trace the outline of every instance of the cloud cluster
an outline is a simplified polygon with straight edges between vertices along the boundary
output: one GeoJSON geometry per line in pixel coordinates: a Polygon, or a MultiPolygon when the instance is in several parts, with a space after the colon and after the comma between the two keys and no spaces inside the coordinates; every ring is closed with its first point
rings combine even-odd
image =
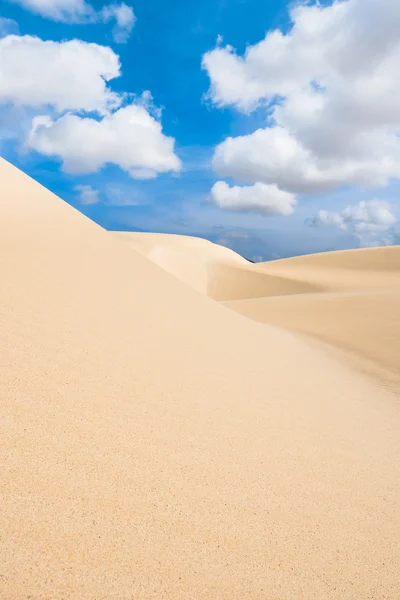
{"type": "Polygon", "coordinates": [[[140,179],[152,179],[159,173],[180,170],[180,161],[174,153],[174,139],[164,135],[160,124],[142,105],[130,104],[98,120],[69,113],[54,121],[48,116],[34,118],[32,129],[27,140],[28,147],[50,157],[59,157],[63,162],[64,171],[74,174],[84,174],[99,171],[105,164],[116,164],[133,178],[140,179]]]}
{"type": "MultiPolygon", "coordinates": [[[[91,173],[99,170],[105,165],[111,163],[119,166],[133,178],[148,179],[169,171],[179,171],[181,164],[174,151],[174,139],[164,135],[159,119],[162,114],[152,106],[151,93],[145,92],[139,99],[113,92],[107,84],[120,75],[120,59],[111,48],[76,40],[62,42],[44,41],[36,37],[9,35],[0,40],[0,104],[17,107],[27,107],[36,114],[25,141],[25,148],[48,156],[61,158],[65,170],[71,173],[91,173]]],[[[124,15],[117,17],[124,23],[124,15]]]]}
{"type": "Polygon", "coordinates": [[[84,0],[9,0],[20,5],[27,10],[55,21],[70,23],[79,23],[86,22],[94,18],[95,12],[93,8],[84,0]]]}
{"type": "MultiPolygon", "coordinates": [[[[338,228],[344,231],[349,231],[356,235],[362,245],[375,245],[378,241],[376,237],[391,231],[396,222],[396,219],[389,204],[385,201],[379,200],[370,200],[368,201],[362,201],[355,205],[349,205],[343,210],[339,212],[320,210],[309,223],[310,226],[317,227],[329,226],[338,228]]],[[[392,243],[392,239],[390,235],[385,235],[380,239],[380,243],[392,243]]]]}
{"type": "Polygon", "coordinates": [[[9,0],[38,15],[60,22],[73,24],[116,21],[113,30],[113,35],[115,43],[126,43],[135,23],[136,19],[132,8],[124,3],[107,5],[97,12],[86,0],[9,0]]]}
{"type": "Polygon", "coordinates": [[[113,38],[116,43],[122,44],[127,42],[136,20],[134,13],[132,8],[124,3],[116,4],[105,6],[100,13],[101,18],[106,22],[115,20],[115,24],[113,30],[113,38]]]}
{"type": "Polygon", "coordinates": [[[261,182],[291,193],[319,192],[350,184],[365,187],[385,186],[392,178],[400,178],[400,80],[397,73],[400,60],[400,3],[396,0],[342,0],[327,6],[318,3],[297,5],[290,12],[292,26],[287,33],[276,30],[270,31],[262,41],[248,48],[242,57],[230,46],[218,46],[203,56],[203,63],[211,82],[209,97],[216,106],[230,106],[246,114],[261,106],[266,110],[266,126],[249,135],[227,139],[216,148],[213,161],[214,170],[220,175],[250,184],[261,182]]]}
{"type": "Polygon", "coordinates": [[[120,75],[120,63],[118,57],[111,48],[76,40],[62,42],[44,41],[36,37],[10,35],[0,40],[0,103],[38,108],[50,106],[57,112],[68,110],[104,113],[119,106],[123,99],[107,87],[107,82],[120,75]]]}
{"type": "Polygon", "coordinates": [[[210,198],[213,203],[223,209],[229,209],[237,211],[251,211],[260,212],[266,215],[289,215],[293,213],[296,200],[293,194],[280,190],[274,185],[268,185],[261,183],[257,183],[252,186],[229,186],[225,181],[219,181],[211,188],[210,198]]]}

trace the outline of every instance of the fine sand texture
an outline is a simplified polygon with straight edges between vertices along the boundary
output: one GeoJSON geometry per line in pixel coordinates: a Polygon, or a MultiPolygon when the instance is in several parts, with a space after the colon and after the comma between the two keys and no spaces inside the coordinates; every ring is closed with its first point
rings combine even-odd
{"type": "MultiPolygon", "coordinates": [[[[168,257],[168,270],[150,260],[143,249],[99,227],[3,160],[0,164],[0,328],[1,454],[0,491],[0,599],[144,599],[398,600],[400,585],[400,406],[395,392],[313,343],[310,336],[249,318],[208,297],[208,288],[227,302],[252,300],[242,290],[250,279],[254,297],[264,298],[269,288],[276,301],[314,294],[329,284],[288,275],[290,291],[284,294],[286,273],[269,271],[268,265],[252,265],[223,249],[214,261],[210,245],[204,261],[198,241],[192,269],[206,275],[202,294],[190,270],[189,254],[177,265],[168,257]],[[214,279],[225,263],[244,280],[235,286],[230,271],[226,291],[214,279]]],[[[392,271],[371,309],[381,302],[382,315],[395,289],[392,271]]],[[[185,255],[186,240],[174,245],[172,255],[185,255]]],[[[391,306],[389,313],[396,319],[396,305],[391,306]]]]}

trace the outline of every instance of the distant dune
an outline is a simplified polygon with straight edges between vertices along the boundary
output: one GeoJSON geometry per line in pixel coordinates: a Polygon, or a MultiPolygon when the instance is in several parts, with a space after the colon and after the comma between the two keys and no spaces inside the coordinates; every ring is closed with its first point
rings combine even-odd
{"type": "Polygon", "coordinates": [[[348,348],[394,372],[398,365],[399,285],[398,249],[368,250],[252,265],[231,251],[202,240],[142,234],[113,234],[102,229],[5,161],[0,162],[0,269],[0,354],[1,426],[0,597],[6,599],[158,599],[379,600],[399,598],[400,406],[395,388],[346,359],[348,348]],[[330,353],[330,346],[347,348],[330,353]]]}

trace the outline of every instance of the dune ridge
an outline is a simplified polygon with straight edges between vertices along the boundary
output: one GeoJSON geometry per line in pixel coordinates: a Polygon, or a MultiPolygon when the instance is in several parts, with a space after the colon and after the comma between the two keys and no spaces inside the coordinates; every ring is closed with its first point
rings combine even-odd
{"type": "Polygon", "coordinates": [[[394,598],[398,592],[399,536],[399,406],[394,393],[306,343],[295,333],[243,317],[180,280],[115,235],[103,230],[5,161],[0,161],[1,196],[0,387],[2,395],[1,443],[2,453],[0,532],[0,598],[203,598],[295,600],[394,598]]]}

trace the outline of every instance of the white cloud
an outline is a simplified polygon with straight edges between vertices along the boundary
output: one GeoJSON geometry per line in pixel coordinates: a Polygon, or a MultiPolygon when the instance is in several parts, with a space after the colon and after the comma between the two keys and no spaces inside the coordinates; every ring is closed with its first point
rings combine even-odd
{"type": "MultiPolygon", "coordinates": [[[[346,35],[341,35],[341,29],[346,23],[347,8],[350,2],[335,2],[333,5],[325,8],[318,5],[297,5],[291,9],[290,15],[293,26],[286,36],[279,29],[268,32],[264,40],[247,48],[244,57],[237,55],[232,46],[218,47],[204,55],[202,63],[211,80],[210,96],[214,103],[221,106],[232,105],[245,112],[253,110],[261,101],[271,101],[277,96],[287,96],[320,76],[325,74],[330,56],[337,45],[347,42],[346,35]]],[[[361,0],[366,3],[372,0],[361,0]]]]}
{"type": "Polygon", "coordinates": [[[84,0],[9,0],[20,5],[27,10],[53,20],[62,22],[73,23],[87,22],[89,20],[94,18],[95,12],[93,8],[84,0]]]}
{"type": "Polygon", "coordinates": [[[88,23],[116,21],[113,30],[113,38],[116,43],[126,43],[135,23],[136,19],[132,8],[124,3],[107,5],[97,12],[89,3],[84,0],[8,0],[20,5],[24,8],[43,17],[51,19],[55,21],[67,23],[88,23]]]}
{"type": "Polygon", "coordinates": [[[104,7],[100,13],[104,21],[109,22],[107,21],[115,19],[116,23],[113,29],[113,38],[116,43],[126,43],[134,26],[136,19],[132,8],[124,3],[118,5],[116,4],[104,7]]]}
{"type": "Polygon", "coordinates": [[[221,176],[229,176],[246,183],[260,181],[269,184],[274,184],[283,189],[295,193],[304,193],[329,190],[341,185],[350,184],[366,187],[384,185],[392,177],[399,175],[400,163],[400,144],[395,134],[375,134],[375,141],[360,138],[360,144],[352,156],[346,156],[346,150],[340,156],[329,158],[318,156],[304,145],[284,127],[277,126],[259,130],[249,135],[226,139],[215,150],[212,162],[214,170],[221,176]]]}
{"type": "Polygon", "coordinates": [[[76,40],[64,42],[43,41],[36,37],[11,35],[0,40],[0,103],[39,108],[49,105],[59,112],[69,109],[74,110],[96,111],[103,114],[112,108],[116,108],[121,102],[121,98],[107,87],[107,81],[120,76],[120,65],[118,56],[109,48],[76,40]]]}
{"type": "Polygon", "coordinates": [[[386,201],[378,200],[372,200],[368,201],[362,201],[355,205],[350,205],[340,212],[335,212],[324,210],[320,210],[310,222],[310,226],[319,227],[326,226],[339,228],[344,231],[349,231],[356,235],[362,245],[375,245],[383,243],[387,240],[390,244],[391,236],[384,235],[379,241],[376,237],[379,234],[384,234],[391,230],[396,223],[396,219],[391,211],[391,207],[386,201]]]}
{"type": "MultiPolygon", "coordinates": [[[[43,41],[37,37],[10,35],[0,40],[0,103],[6,106],[5,120],[12,109],[18,117],[18,111],[27,110],[33,120],[27,125],[26,118],[19,136],[26,135],[24,150],[35,150],[47,156],[59,157],[63,162],[64,169],[71,173],[89,173],[97,171],[109,163],[118,165],[136,179],[150,179],[169,171],[178,172],[182,164],[174,152],[174,139],[164,135],[160,121],[162,111],[153,106],[151,94],[147,91],[126,106],[121,107],[129,96],[112,92],[107,85],[108,81],[120,75],[119,57],[110,48],[75,40],[64,42],[43,41]]],[[[119,18],[122,27],[126,24],[126,16],[119,18]]]]}
{"type": "Polygon", "coordinates": [[[328,6],[317,4],[298,5],[291,10],[292,28],[285,34],[278,30],[270,31],[261,42],[248,48],[242,57],[229,46],[217,47],[203,56],[203,65],[211,80],[209,96],[217,106],[232,106],[243,112],[250,112],[260,105],[269,105],[268,127],[238,138],[229,138],[217,147],[214,158],[214,168],[221,175],[230,176],[247,183],[260,181],[294,193],[326,190],[349,184],[365,187],[383,186],[400,175],[400,80],[397,73],[400,60],[400,3],[396,0],[344,0],[328,6]]]}
{"type": "Polygon", "coordinates": [[[77,185],[74,189],[78,194],[79,200],[81,203],[86,205],[95,204],[99,202],[99,191],[94,189],[89,185],[77,185]]]}
{"type": "Polygon", "coordinates": [[[19,28],[18,24],[14,20],[2,17],[0,17],[0,38],[2,38],[8,35],[13,34],[18,34],[19,30],[19,28]]]}
{"type": "Polygon", "coordinates": [[[268,185],[261,183],[257,183],[252,186],[234,186],[230,187],[226,182],[218,181],[212,188],[210,194],[211,201],[221,208],[226,209],[240,211],[259,212],[268,215],[289,215],[293,213],[296,200],[293,194],[280,190],[274,185],[268,185]]]}
{"type": "Polygon", "coordinates": [[[47,156],[59,157],[63,162],[63,168],[65,172],[80,174],[98,171],[106,164],[116,164],[136,179],[147,179],[155,177],[159,173],[171,171],[178,172],[182,166],[174,151],[174,139],[163,135],[161,123],[155,119],[140,102],[121,108],[99,120],[87,117],[82,117],[69,113],[53,121],[49,116],[39,116],[34,119],[32,129],[27,140],[27,147],[47,156]]]}
{"type": "Polygon", "coordinates": [[[311,221],[310,225],[317,227],[325,226],[336,227],[342,230],[347,230],[347,226],[344,221],[342,214],[338,212],[334,212],[320,209],[317,214],[311,221]]]}

